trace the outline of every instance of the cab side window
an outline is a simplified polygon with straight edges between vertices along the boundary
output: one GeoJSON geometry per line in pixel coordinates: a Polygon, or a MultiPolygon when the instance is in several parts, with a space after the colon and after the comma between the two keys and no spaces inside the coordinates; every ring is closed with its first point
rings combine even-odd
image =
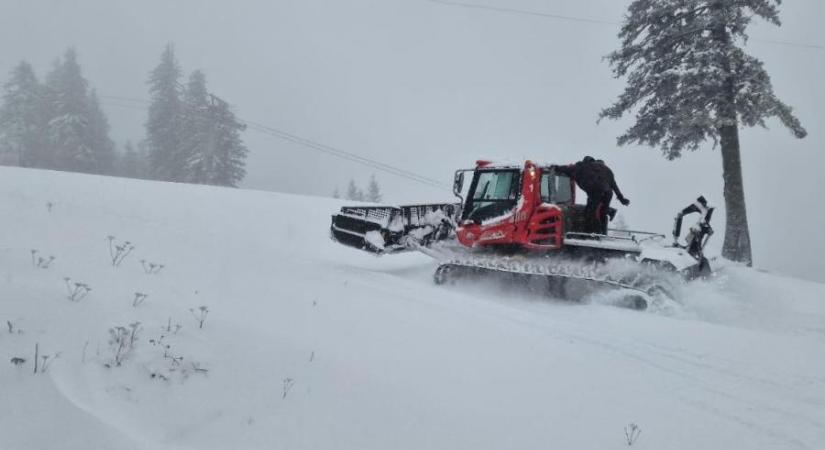
{"type": "Polygon", "coordinates": [[[555,203],[571,203],[573,199],[573,195],[571,187],[571,181],[569,177],[562,175],[554,175],[553,180],[554,184],[552,188],[552,196],[555,203]]]}
{"type": "Polygon", "coordinates": [[[570,203],[572,200],[572,195],[570,178],[563,175],[558,175],[552,172],[548,171],[542,174],[541,181],[541,199],[543,203],[550,203],[555,204],[570,203]]]}
{"type": "Polygon", "coordinates": [[[542,203],[552,203],[551,198],[551,188],[550,184],[553,177],[551,173],[547,172],[543,172],[541,178],[540,184],[541,192],[540,191],[541,198],[542,203]]]}

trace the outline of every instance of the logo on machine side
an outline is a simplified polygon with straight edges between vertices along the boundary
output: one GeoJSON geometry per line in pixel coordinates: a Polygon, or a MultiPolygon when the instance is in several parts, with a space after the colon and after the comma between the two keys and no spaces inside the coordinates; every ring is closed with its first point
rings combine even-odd
{"type": "Polygon", "coordinates": [[[481,241],[485,241],[501,239],[507,236],[505,234],[504,232],[499,230],[499,231],[492,232],[484,234],[483,234],[479,240],[481,241]]]}

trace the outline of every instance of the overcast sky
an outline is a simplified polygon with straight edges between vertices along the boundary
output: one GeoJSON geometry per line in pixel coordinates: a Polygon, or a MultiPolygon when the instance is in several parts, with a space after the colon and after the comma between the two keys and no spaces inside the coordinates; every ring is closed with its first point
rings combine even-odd
{"type": "MultiPolygon", "coordinates": [[[[597,113],[622,90],[622,80],[614,80],[602,56],[616,48],[618,26],[445,5],[425,0],[300,0],[222,1],[194,0],[0,0],[0,73],[3,79],[22,58],[32,62],[41,78],[55,58],[71,45],[77,49],[85,75],[103,98],[117,143],[142,140],[145,115],[138,102],[113,98],[147,99],[146,78],[166,43],[174,42],[184,71],[203,69],[211,90],[231,103],[240,117],[449,183],[454,169],[471,166],[480,157],[529,158],[568,164],[588,153],[606,160],[614,169],[623,192],[634,202],[622,212],[633,227],[668,232],[675,212],[701,194],[722,206],[721,155],[710,145],[673,163],[663,159],[657,149],[615,146],[615,138],[630,122],[596,124],[597,113]]],[[[764,40],[797,42],[825,46],[825,34],[821,27],[825,4],[820,0],[783,1],[783,28],[759,24],[752,28],[748,50],[764,60],[778,94],[794,108],[811,135],[798,141],[776,121],[768,129],[744,130],[742,138],[745,181],[756,266],[825,281],[824,209],[820,200],[825,142],[822,137],[825,69],[825,49],[771,44],[764,40]]],[[[337,187],[343,191],[350,177],[364,185],[374,172],[389,202],[414,202],[451,199],[450,193],[419,184],[250,130],[244,136],[251,153],[244,187],[327,196],[337,187]]],[[[596,19],[607,22],[620,21],[629,0],[466,0],[479,4],[596,19]]],[[[721,245],[724,211],[716,215],[716,245],[721,245]]]]}

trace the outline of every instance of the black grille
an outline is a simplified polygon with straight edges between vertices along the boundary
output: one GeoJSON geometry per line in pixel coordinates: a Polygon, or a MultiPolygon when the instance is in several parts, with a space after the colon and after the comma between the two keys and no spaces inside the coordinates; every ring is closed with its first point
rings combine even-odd
{"type": "Polygon", "coordinates": [[[351,217],[339,214],[332,216],[332,224],[334,228],[342,229],[363,235],[370,231],[382,230],[382,226],[380,224],[361,219],[351,217]]]}

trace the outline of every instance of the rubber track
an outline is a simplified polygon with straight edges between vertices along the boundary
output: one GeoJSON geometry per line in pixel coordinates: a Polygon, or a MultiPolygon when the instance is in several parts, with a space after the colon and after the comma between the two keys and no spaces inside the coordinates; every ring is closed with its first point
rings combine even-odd
{"type": "Polygon", "coordinates": [[[620,289],[625,289],[637,292],[652,298],[661,295],[672,297],[664,282],[666,277],[655,267],[621,259],[585,263],[567,258],[539,256],[502,256],[468,253],[464,248],[453,248],[443,245],[430,248],[420,247],[419,250],[439,261],[439,266],[436,272],[436,282],[444,281],[437,278],[456,268],[473,269],[532,276],[572,279],[620,289]]]}

